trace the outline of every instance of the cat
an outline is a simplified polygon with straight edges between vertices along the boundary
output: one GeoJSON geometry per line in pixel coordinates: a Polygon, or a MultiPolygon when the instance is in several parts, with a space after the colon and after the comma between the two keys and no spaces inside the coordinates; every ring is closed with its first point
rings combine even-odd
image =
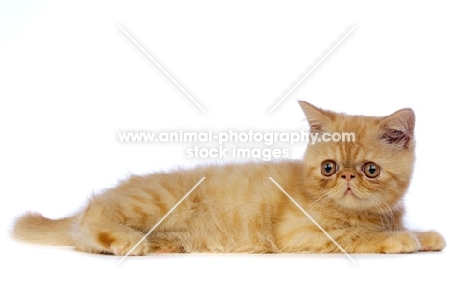
{"type": "Polygon", "coordinates": [[[86,206],[75,215],[55,220],[46,218],[37,213],[27,213],[15,220],[12,236],[18,240],[49,245],[67,245],[86,252],[120,255],[145,255],[149,253],[181,253],[204,252],[229,253],[340,253],[339,244],[346,253],[408,253],[420,251],[442,251],[447,243],[436,231],[418,232],[410,231],[403,226],[404,205],[402,199],[410,184],[415,156],[414,126],[416,117],[411,109],[403,109],[384,117],[346,115],[319,108],[300,100],[300,105],[307,119],[311,132],[320,136],[337,132],[354,132],[355,142],[309,142],[303,160],[291,160],[263,162],[233,163],[201,166],[191,169],[179,169],[169,172],[148,174],[144,176],[132,176],[115,187],[91,197],[86,206]],[[199,185],[152,232],[154,226],[197,184],[199,185]],[[324,231],[314,224],[282,190],[292,197],[324,231]]]}

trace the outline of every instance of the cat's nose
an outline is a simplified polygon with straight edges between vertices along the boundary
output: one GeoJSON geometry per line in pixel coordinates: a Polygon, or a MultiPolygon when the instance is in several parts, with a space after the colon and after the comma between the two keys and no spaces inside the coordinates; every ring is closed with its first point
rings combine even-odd
{"type": "Polygon", "coordinates": [[[341,178],[346,179],[346,181],[350,181],[353,178],[355,178],[355,176],[352,172],[345,170],[347,171],[343,171],[341,174],[341,178]]]}

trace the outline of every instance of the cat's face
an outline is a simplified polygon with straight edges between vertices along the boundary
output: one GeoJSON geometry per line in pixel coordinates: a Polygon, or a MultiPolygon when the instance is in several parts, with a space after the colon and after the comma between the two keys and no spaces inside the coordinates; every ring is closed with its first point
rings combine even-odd
{"type": "Polygon", "coordinates": [[[311,133],[316,135],[323,141],[309,144],[304,158],[306,169],[306,188],[316,196],[320,196],[321,202],[332,201],[344,208],[362,210],[385,211],[397,205],[408,188],[413,169],[414,155],[414,145],[413,132],[415,120],[413,110],[405,109],[386,117],[349,116],[319,109],[305,102],[299,102],[305,113],[311,129],[311,133]],[[322,138],[331,139],[329,134],[334,134],[336,140],[343,133],[354,133],[354,139],[345,140],[324,142],[322,138]]]}

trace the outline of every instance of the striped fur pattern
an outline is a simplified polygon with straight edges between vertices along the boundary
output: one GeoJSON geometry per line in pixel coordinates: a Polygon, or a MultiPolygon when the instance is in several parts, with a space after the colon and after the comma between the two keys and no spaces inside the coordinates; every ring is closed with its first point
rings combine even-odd
{"type": "Polygon", "coordinates": [[[384,117],[352,116],[319,109],[306,102],[299,102],[309,122],[311,132],[321,136],[325,133],[355,132],[355,142],[320,142],[309,144],[303,160],[279,161],[275,162],[210,165],[142,176],[132,176],[115,187],[92,197],[81,212],[66,218],[53,220],[36,213],[28,213],[15,220],[13,235],[18,240],[50,245],[68,245],[85,252],[125,255],[142,239],[131,255],[143,255],[156,252],[275,253],[332,253],[340,251],[333,242],[298,209],[268,177],[273,178],[287,192],[349,253],[405,253],[421,251],[441,251],[445,246],[444,238],[437,232],[416,232],[407,230],[402,223],[404,208],[402,199],[409,186],[414,160],[414,112],[410,109],[404,109],[384,117]],[[207,178],[150,234],[143,238],[151,229],[203,176],[207,178]]]}

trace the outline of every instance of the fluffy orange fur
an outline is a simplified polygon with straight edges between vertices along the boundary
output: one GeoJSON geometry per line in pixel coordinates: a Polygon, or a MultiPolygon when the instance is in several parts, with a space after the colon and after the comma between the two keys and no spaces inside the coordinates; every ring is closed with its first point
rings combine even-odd
{"type": "Polygon", "coordinates": [[[406,229],[402,223],[404,208],[402,199],[409,186],[414,160],[414,112],[410,109],[404,109],[385,117],[351,116],[320,109],[306,102],[300,102],[312,132],[322,137],[324,133],[351,132],[355,134],[355,142],[320,142],[308,145],[303,160],[201,166],[190,170],[184,169],[141,176],[133,176],[119,185],[91,198],[86,207],[77,214],[63,219],[52,220],[35,213],[26,214],[16,220],[13,232],[14,237],[19,240],[52,245],[70,245],[81,251],[125,255],[142,239],[131,255],[144,255],[151,252],[288,253],[331,253],[340,251],[334,243],[297,208],[269,178],[270,176],[305,209],[341,247],[350,253],[406,253],[420,251],[441,251],[445,246],[445,240],[436,232],[413,232],[406,229]],[[161,219],[203,176],[207,178],[150,234],[143,238],[161,219]]]}

